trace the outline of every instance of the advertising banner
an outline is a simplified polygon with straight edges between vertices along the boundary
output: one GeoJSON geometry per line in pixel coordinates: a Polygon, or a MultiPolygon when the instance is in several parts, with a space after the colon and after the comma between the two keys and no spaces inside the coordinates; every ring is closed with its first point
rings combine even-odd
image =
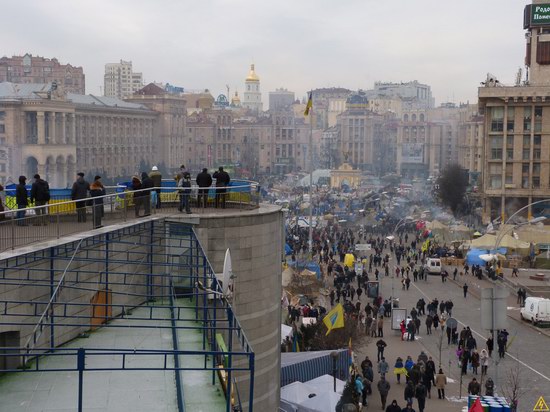
{"type": "Polygon", "coordinates": [[[402,159],[401,158],[402,163],[423,163],[423,157],[424,145],[421,143],[402,143],[402,151],[401,155],[402,159]]]}
{"type": "Polygon", "coordinates": [[[545,4],[533,4],[531,7],[531,25],[533,26],[546,25],[550,25],[550,2],[545,4]]]}
{"type": "Polygon", "coordinates": [[[391,329],[394,330],[400,330],[400,327],[401,321],[406,320],[407,316],[407,310],[402,308],[393,308],[392,314],[391,329]]]}

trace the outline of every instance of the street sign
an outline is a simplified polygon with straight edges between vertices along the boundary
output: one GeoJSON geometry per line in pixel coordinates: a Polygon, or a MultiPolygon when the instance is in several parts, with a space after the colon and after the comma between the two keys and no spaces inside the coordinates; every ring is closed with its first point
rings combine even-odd
{"type": "Polygon", "coordinates": [[[451,317],[446,320],[446,326],[451,329],[453,329],[457,328],[458,324],[457,320],[454,318],[451,317]]]}
{"type": "Polygon", "coordinates": [[[370,243],[366,243],[368,244],[356,244],[355,246],[355,250],[358,251],[370,251],[372,248],[370,243]]]}

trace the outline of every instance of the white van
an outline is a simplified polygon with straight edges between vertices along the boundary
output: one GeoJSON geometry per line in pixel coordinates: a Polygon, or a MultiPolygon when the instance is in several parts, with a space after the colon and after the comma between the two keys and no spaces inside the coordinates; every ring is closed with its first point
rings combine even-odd
{"type": "Polygon", "coordinates": [[[440,275],[442,270],[441,259],[437,258],[428,258],[424,267],[428,274],[439,275],[440,275]]]}
{"type": "Polygon", "coordinates": [[[541,322],[550,322],[550,299],[546,299],[538,297],[526,297],[524,308],[521,308],[520,315],[522,319],[530,321],[535,325],[541,322]]]}

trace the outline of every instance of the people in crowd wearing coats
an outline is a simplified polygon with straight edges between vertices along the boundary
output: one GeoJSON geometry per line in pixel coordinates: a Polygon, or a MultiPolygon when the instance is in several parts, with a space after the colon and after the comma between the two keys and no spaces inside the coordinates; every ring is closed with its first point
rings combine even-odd
{"type": "Polygon", "coordinates": [[[90,184],[84,179],[84,172],[78,172],[76,181],[73,184],[71,192],[71,199],[76,201],[75,205],[77,212],[77,222],[86,222],[86,200],[90,188],[90,184]]]}
{"type": "Polygon", "coordinates": [[[142,189],[142,185],[141,181],[138,176],[133,176],[130,188],[133,192],[134,190],[133,197],[134,207],[135,213],[135,217],[140,217],[140,210],[143,204],[144,192],[140,190],[142,189]]]}
{"type": "Polygon", "coordinates": [[[424,412],[425,405],[427,393],[427,390],[425,386],[421,381],[416,387],[415,390],[415,396],[417,399],[419,412],[424,412]]]}
{"type": "Polygon", "coordinates": [[[445,374],[444,374],[442,369],[440,368],[438,373],[435,378],[435,385],[437,389],[438,393],[438,398],[441,399],[445,399],[445,387],[447,383],[447,379],[445,374]]]}
{"type": "MultiPolygon", "coordinates": [[[[49,186],[47,182],[41,178],[39,174],[34,175],[35,182],[31,185],[30,202],[35,204],[35,206],[45,206],[49,202],[50,198],[50,191],[49,186]]],[[[46,222],[47,208],[45,207],[42,207],[35,209],[37,217],[34,225],[45,225],[48,223],[46,222]]]]}
{"type": "Polygon", "coordinates": [[[191,214],[190,206],[191,184],[190,178],[192,178],[188,172],[185,172],[182,177],[179,183],[180,189],[180,204],[178,210],[181,212],[185,211],[187,214],[191,214]]]}
{"type": "Polygon", "coordinates": [[[382,357],[380,361],[378,363],[378,371],[380,374],[381,375],[385,376],[386,373],[388,373],[389,367],[389,366],[384,357],[382,357]]]}
{"type": "Polygon", "coordinates": [[[220,166],[218,170],[212,175],[216,180],[216,189],[215,206],[217,209],[220,205],[224,209],[226,205],[226,198],[227,188],[230,182],[230,177],[228,173],[220,166]]]}
{"type": "Polygon", "coordinates": [[[18,211],[16,212],[17,225],[21,226],[25,226],[28,224],[24,220],[26,213],[25,209],[28,205],[28,195],[26,187],[26,176],[20,176],[18,185],[16,187],[16,202],[18,211]]]}
{"type": "Polygon", "coordinates": [[[153,166],[151,171],[149,174],[149,176],[153,182],[154,188],[155,186],[156,197],[156,201],[153,205],[156,209],[160,209],[161,207],[161,190],[160,188],[162,184],[162,175],[159,170],[157,166],[153,166]]]}
{"type": "Polygon", "coordinates": [[[480,395],[481,389],[479,382],[477,382],[476,378],[473,378],[471,382],[468,385],[468,394],[473,395],[480,395]]]}
{"type": "Polygon", "coordinates": [[[485,348],[481,350],[480,355],[480,359],[481,371],[482,375],[486,375],[489,363],[489,356],[487,351],[485,348]]]}
{"type": "Polygon", "coordinates": [[[209,188],[212,184],[212,180],[213,181],[211,176],[208,172],[208,168],[203,168],[201,173],[198,174],[196,178],[196,182],[199,187],[197,202],[199,208],[202,202],[202,207],[207,207],[208,199],[208,194],[209,188]]]}
{"type": "Polygon", "coordinates": [[[389,392],[391,386],[389,382],[386,380],[384,375],[381,375],[380,379],[377,384],[377,387],[380,394],[382,409],[385,409],[386,406],[387,396],[389,392]]]}
{"type": "Polygon", "coordinates": [[[415,394],[415,386],[412,380],[409,380],[409,381],[405,387],[404,392],[404,398],[406,402],[411,404],[412,405],[415,394]]]}
{"type": "Polygon", "coordinates": [[[396,360],[394,367],[394,374],[396,375],[397,379],[397,383],[400,384],[400,379],[402,374],[405,375],[407,374],[407,370],[404,367],[403,359],[399,356],[396,360]]]}
{"type": "Polygon", "coordinates": [[[94,178],[94,180],[90,186],[90,190],[89,191],[92,198],[92,207],[93,225],[94,229],[102,227],[102,219],[104,216],[104,198],[101,196],[105,196],[106,191],[101,181],[101,176],[97,175],[94,178]]]}
{"type": "Polygon", "coordinates": [[[146,172],[142,172],[141,177],[141,183],[142,189],[150,189],[148,190],[143,190],[142,195],[143,202],[144,208],[144,216],[150,216],[151,212],[151,191],[154,186],[154,182],[148,175],[146,172]]]}
{"type": "Polygon", "coordinates": [[[394,399],[390,405],[389,404],[385,411],[386,412],[401,412],[402,409],[401,408],[398,404],[396,400],[394,399]]]}

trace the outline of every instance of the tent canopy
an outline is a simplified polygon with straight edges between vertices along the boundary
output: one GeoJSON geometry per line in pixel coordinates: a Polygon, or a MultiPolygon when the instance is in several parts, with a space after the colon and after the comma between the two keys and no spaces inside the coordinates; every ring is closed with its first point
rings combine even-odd
{"type": "Polygon", "coordinates": [[[283,343],[286,337],[292,337],[293,335],[293,328],[290,326],[283,324],[281,324],[281,343],[283,343]]]}
{"type": "Polygon", "coordinates": [[[309,394],[316,394],[316,389],[309,385],[298,381],[292,383],[281,388],[281,399],[291,403],[297,405],[309,399],[309,394]]]}
{"type": "Polygon", "coordinates": [[[442,223],[437,220],[433,220],[432,222],[428,222],[426,225],[427,228],[431,230],[446,230],[448,227],[442,223]]]}
{"type": "Polygon", "coordinates": [[[336,410],[336,406],[340,399],[341,395],[332,391],[325,391],[327,392],[318,393],[313,397],[309,398],[301,403],[298,407],[298,412],[332,412],[336,410]]]}

